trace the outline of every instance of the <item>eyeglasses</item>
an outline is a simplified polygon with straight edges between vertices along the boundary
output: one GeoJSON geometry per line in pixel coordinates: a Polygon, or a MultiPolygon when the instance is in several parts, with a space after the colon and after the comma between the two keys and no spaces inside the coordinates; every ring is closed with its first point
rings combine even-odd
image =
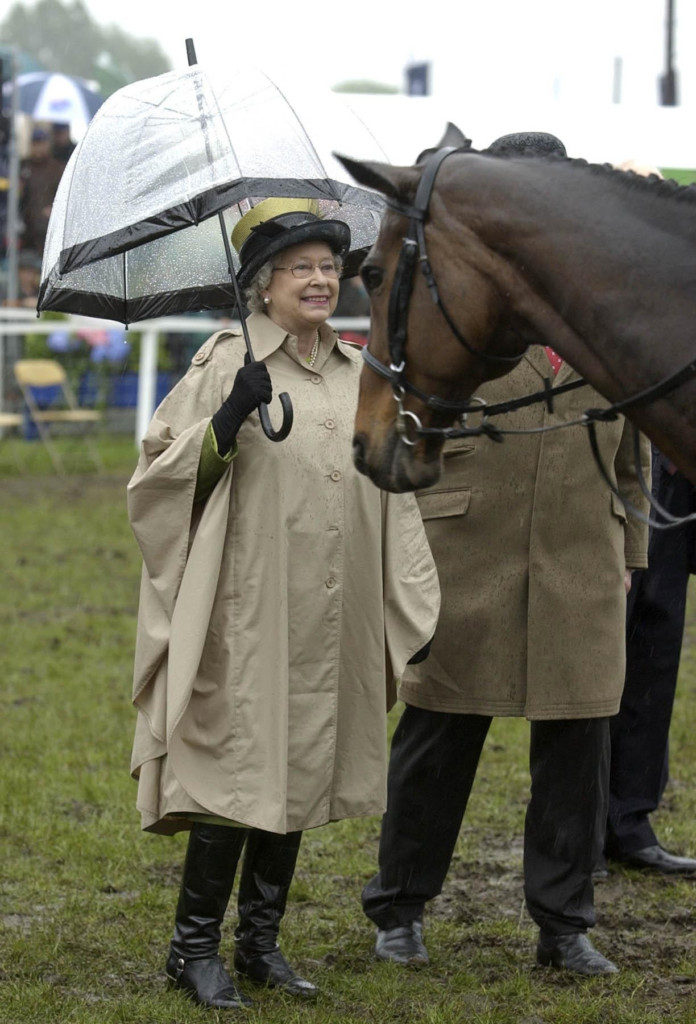
{"type": "Polygon", "coordinates": [[[339,269],[336,263],[328,258],[318,263],[313,263],[308,260],[300,260],[287,267],[274,267],[273,271],[279,270],[290,271],[296,279],[306,279],[310,277],[315,269],[318,269],[324,277],[331,278],[337,278],[339,275],[339,269]]]}

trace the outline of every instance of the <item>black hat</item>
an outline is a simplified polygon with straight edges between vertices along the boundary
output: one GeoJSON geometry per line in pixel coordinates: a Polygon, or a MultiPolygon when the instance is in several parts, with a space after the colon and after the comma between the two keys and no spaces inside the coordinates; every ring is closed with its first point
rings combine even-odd
{"type": "Polygon", "coordinates": [[[522,132],[504,135],[495,140],[484,152],[500,155],[540,156],[555,155],[567,157],[565,146],[555,135],[541,132],[522,132]]]}
{"type": "Polygon", "coordinates": [[[237,276],[241,287],[247,287],[257,272],[271,257],[287,248],[304,242],[317,240],[326,242],[335,254],[345,256],[349,250],[351,238],[349,226],[344,221],[323,219],[317,215],[318,206],[314,200],[300,199],[270,198],[258,204],[240,219],[232,233],[232,242],[240,257],[241,267],[237,276]]]}

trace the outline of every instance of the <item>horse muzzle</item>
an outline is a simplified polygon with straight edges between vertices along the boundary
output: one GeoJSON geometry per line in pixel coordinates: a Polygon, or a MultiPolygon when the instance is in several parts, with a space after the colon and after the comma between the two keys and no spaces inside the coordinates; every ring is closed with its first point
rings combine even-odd
{"type": "Polygon", "coordinates": [[[371,447],[368,436],[360,431],[355,434],[353,440],[353,460],[358,471],[367,476],[381,489],[395,493],[401,493],[429,487],[439,479],[441,470],[439,457],[425,462],[419,454],[418,448],[404,443],[402,436],[393,428],[386,434],[382,444],[371,447]]]}

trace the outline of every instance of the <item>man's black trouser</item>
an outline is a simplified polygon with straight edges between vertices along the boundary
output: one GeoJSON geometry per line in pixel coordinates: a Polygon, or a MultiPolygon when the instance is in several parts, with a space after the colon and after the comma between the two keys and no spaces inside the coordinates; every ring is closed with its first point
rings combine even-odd
{"type": "MultiPolygon", "coordinates": [[[[690,526],[673,530],[652,532],[650,541],[648,569],[634,572],[627,613],[627,661],[625,686],[619,714],[611,720],[611,741],[610,796],[606,846],[609,854],[627,854],[658,843],[647,816],[658,807],[668,778],[668,739],[680,659],[694,528],[690,526]]],[[[663,506],[677,516],[688,515],[694,508],[694,486],[679,473],[668,474],[662,461],[657,461],[659,475],[653,491],[663,506]]]]}
{"type": "MultiPolygon", "coordinates": [[[[440,893],[447,873],[491,717],[434,712],[407,705],[393,738],[389,769],[387,810],[383,818],[379,852],[379,872],[363,889],[363,907],[368,917],[384,930],[421,918],[425,902],[440,893]]],[[[532,721],[530,747],[531,797],[526,814],[524,850],[525,897],[531,917],[546,933],[561,934],[584,931],[595,923],[591,872],[602,847],[608,795],[609,747],[609,719],[532,721]]]]}

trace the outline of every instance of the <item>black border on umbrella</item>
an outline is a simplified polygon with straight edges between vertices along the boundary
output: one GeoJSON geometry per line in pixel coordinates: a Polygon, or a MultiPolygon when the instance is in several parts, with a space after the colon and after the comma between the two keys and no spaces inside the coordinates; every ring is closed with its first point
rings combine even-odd
{"type": "MultiPolygon", "coordinates": [[[[216,284],[160,292],[126,299],[103,292],[95,292],[73,288],[62,283],[55,269],[42,283],[37,306],[37,312],[48,310],[73,313],[113,320],[126,324],[164,316],[210,310],[233,310],[236,305],[233,284],[221,282],[216,284]],[[48,295],[48,303],[42,302],[48,295]]],[[[346,259],[342,276],[346,278],[356,275],[369,247],[365,247],[351,252],[346,259]]]]}
{"type": "MultiPolygon", "coordinates": [[[[121,254],[174,232],[197,224],[235,204],[251,197],[280,196],[291,198],[313,198],[348,204],[352,204],[382,212],[384,207],[383,199],[377,194],[356,186],[327,179],[245,178],[212,188],[191,199],[138,222],[102,236],[73,245],[61,251],[58,262],[58,272],[61,276],[106,258],[121,254]]],[[[333,215],[340,218],[340,210],[333,215]]]]}

